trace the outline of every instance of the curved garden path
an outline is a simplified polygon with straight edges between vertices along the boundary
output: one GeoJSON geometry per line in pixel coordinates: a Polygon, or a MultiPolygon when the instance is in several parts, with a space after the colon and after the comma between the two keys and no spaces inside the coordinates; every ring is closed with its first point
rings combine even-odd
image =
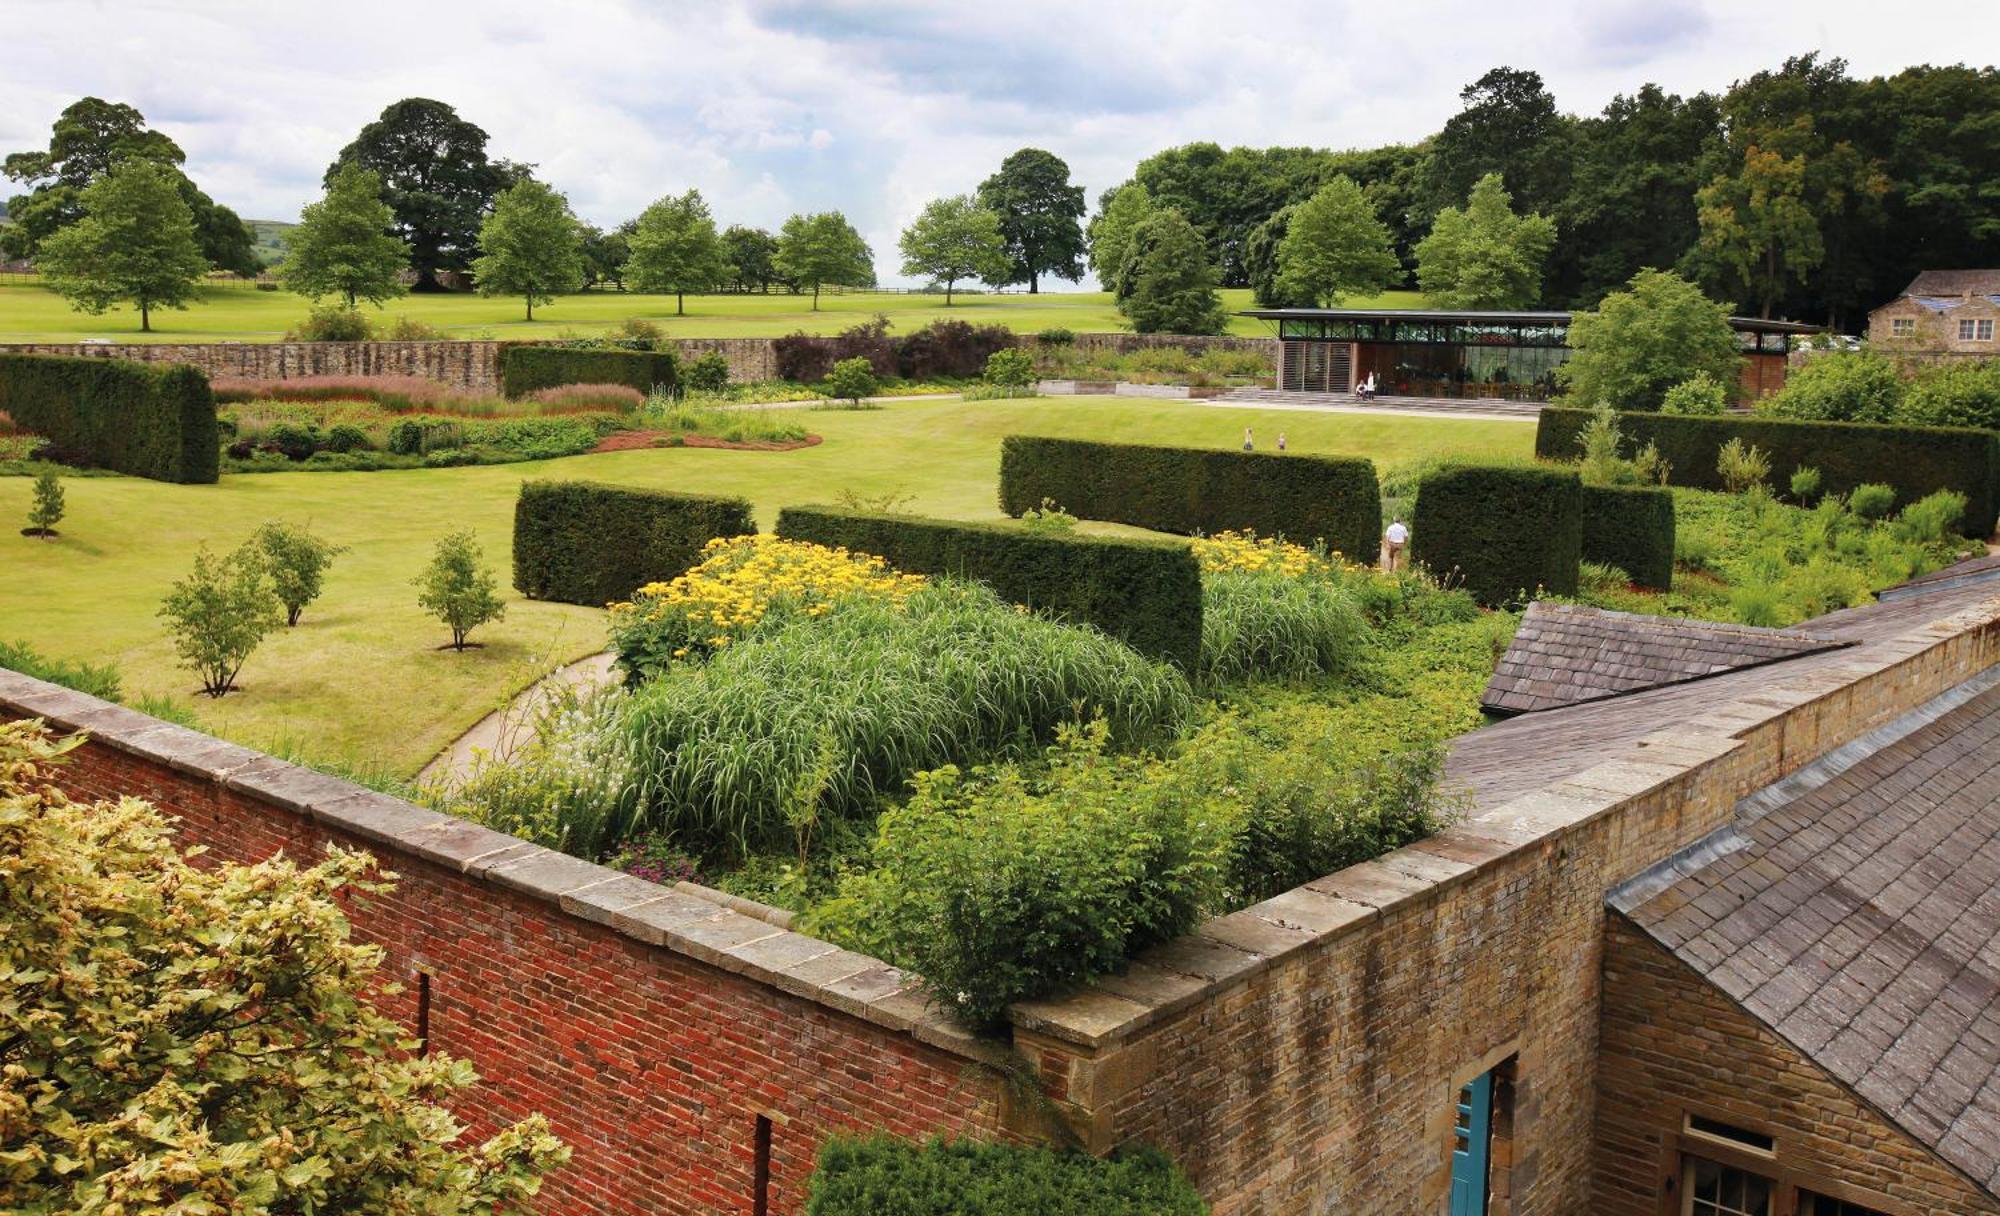
{"type": "Polygon", "coordinates": [[[537,715],[551,692],[573,688],[591,690],[616,681],[613,652],[605,651],[559,668],[523,691],[505,707],[488,714],[423,768],[418,777],[419,784],[450,786],[463,781],[476,770],[483,756],[504,755],[530,738],[537,715]]]}

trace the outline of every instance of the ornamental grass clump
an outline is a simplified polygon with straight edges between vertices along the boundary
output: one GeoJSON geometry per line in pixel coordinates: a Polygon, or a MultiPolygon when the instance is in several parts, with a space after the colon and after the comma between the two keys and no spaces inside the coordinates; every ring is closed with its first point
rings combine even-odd
{"type": "Polygon", "coordinates": [[[1225,532],[1190,542],[1203,571],[1201,681],[1211,686],[1258,678],[1294,680],[1337,674],[1346,669],[1366,634],[1366,622],[1352,592],[1343,583],[1341,562],[1329,553],[1249,532],[1225,532]]]}
{"type": "Polygon", "coordinates": [[[899,574],[878,557],[763,534],[713,538],[704,545],[702,562],[671,581],[645,584],[630,601],[611,604],[611,637],[622,668],[635,679],[657,674],[676,661],[699,662],[759,627],[768,617],[795,613],[810,617],[824,616],[835,603],[852,596],[878,596],[898,603],[927,582],[922,576],[899,574]]]}
{"type": "Polygon", "coordinates": [[[1059,624],[1008,605],[983,586],[946,580],[919,587],[899,602],[885,595],[847,596],[821,616],[791,612],[697,666],[678,666],[636,688],[622,716],[622,753],[630,758],[630,777],[602,827],[564,847],[596,856],[643,829],[663,829],[703,857],[793,845],[799,809],[791,805],[809,775],[824,769],[811,809],[822,818],[863,815],[921,771],[952,763],[975,763],[1047,741],[1064,722],[1102,715],[1112,744],[1127,750],[1171,740],[1194,711],[1193,696],[1184,676],[1093,630],[1059,624]]]}

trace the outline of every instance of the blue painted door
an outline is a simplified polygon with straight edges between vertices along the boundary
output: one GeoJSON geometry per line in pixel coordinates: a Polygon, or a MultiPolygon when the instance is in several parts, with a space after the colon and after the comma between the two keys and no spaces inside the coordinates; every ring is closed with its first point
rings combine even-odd
{"type": "Polygon", "coordinates": [[[1449,1216],[1484,1216],[1487,1206],[1488,1157],[1492,1099],[1492,1076],[1490,1072],[1478,1076],[1462,1088],[1458,1096],[1453,1146],[1449,1216]]]}

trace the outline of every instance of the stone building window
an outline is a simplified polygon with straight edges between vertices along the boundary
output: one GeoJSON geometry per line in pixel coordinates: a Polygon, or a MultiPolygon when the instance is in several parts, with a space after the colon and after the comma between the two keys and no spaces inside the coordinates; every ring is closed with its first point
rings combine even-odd
{"type": "Polygon", "coordinates": [[[1798,1216],[1888,1216],[1878,1209],[1861,1204],[1818,1194],[1802,1188],[1799,1192],[1798,1216]]]}
{"type": "Polygon", "coordinates": [[[1904,318],[1892,318],[1891,323],[1891,330],[1892,336],[1905,337],[1914,335],[1914,318],[1902,317],[1904,318]]]}
{"type": "Polygon", "coordinates": [[[1684,1169],[1685,1216],[1773,1216],[1775,1187],[1771,1180],[1746,1170],[1696,1157],[1687,1159],[1684,1169]]]}
{"type": "Polygon", "coordinates": [[[1994,340],[1995,324],[1994,319],[1961,319],[1958,323],[1958,338],[1962,341],[1990,341],[1994,340]]]}

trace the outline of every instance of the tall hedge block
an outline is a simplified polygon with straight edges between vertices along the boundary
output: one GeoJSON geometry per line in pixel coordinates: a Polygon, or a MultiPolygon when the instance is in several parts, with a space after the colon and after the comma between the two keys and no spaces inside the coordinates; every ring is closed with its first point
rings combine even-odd
{"type": "Polygon", "coordinates": [[[1307,544],[1319,539],[1339,552],[1371,562],[1379,546],[1381,501],[1374,466],[1365,459],[1193,449],[1009,435],[1002,446],[1000,506],[1016,517],[1050,499],[1074,515],[1183,534],[1246,530],[1307,544]]]}
{"type": "Polygon", "coordinates": [[[1582,492],[1582,559],[1619,567],[1639,586],[1663,590],[1671,588],[1675,548],[1675,510],[1672,492],[1662,487],[1603,487],[1584,485],[1582,492]]]}
{"type": "MultiPolygon", "coordinates": [[[[1939,490],[1956,490],[1968,496],[1968,507],[1960,525],[1967,536],[1984,537],[1992,533],[2000,507],[2000,433],[1976,429],[1807,421],[1775,418],[1680,416],[1625,411],[1618,416],[1622,434],[1634,445],[1655,444],[1669,464],[1672,484],[1715,490],[1724,488],[1716,468],[1719,450],[1732,437],[1761,449],[1770,456],[1774,489],[1782,489],[1793,470],[1806,465],[1821,470],[1823,492],[1845,494],[1862,484],[1881,481],[1897,489],[1897,503],[1908,503],[1939,490]]],[[[1574,460],[1579,456],[1579,437],[1591,414],[1585,410],[1547,407],[1539,416],[1536,455],[1549,459],[1574,460]]]]}
{"type": "Polygon", "coordinates": [[[673,393],[679,386],[679,360],[673,352],[648,352],[596,349],[579,349],[556,346],[519,345],[506,347],[501,354],[501,374],[503,393],[513,399],[541,389],[573,384],[615,384],[628,386],[648,394],[657,387],[673,393]]]}
{"type": "Polygon", "coordinates": [[[215,402],[206,373],[189,365],[160,365],[113,359],[0,354],[0,408],[17,426],[49,441],[66,458],[144,478],[177,483],[213,483],[218,480],[220,451],[215,402]]]}
{"type": "Polygon", "coordinates": [[[784,537],[880,556],[896,569],[911,573],[960,576],[986,583],[1004,598],[1082,624],[1092,625],[1148,656],[1173,662],[1190,674],[1199,670],[1203,592],[1198,562],[1186,544],[1158,540],[1037,535],[1007,525],[948,522],[875,513],[857,513],[818,507],[791,507],[781,511],[776,531],[784,537]]]}
{"type": "Polygon", "coordinates": [[[530,598],[596,606],[627,599],[644,584],[672,579],[699,562],[704,545],[711,539],[756,532],[750,503],[746,499],[634,489],[581,481],[528,481],[522,485],[516,508],[513,547],[515,588],[530,598]]]}
{"type": "Polygon", "coordinates": [[[1484,605],[1500,605],[1518,601],[1540,589],[1559,595],[1575,595],[1582,544],[1582,483],[1575,471],[1527,466],[1459,466],[1443,469],[1422,480],[1412,526],[1412,558],[1443,578],[1463,586],[1484,605]]]}

